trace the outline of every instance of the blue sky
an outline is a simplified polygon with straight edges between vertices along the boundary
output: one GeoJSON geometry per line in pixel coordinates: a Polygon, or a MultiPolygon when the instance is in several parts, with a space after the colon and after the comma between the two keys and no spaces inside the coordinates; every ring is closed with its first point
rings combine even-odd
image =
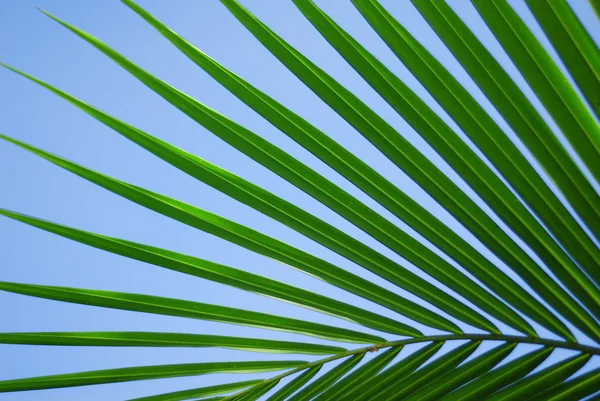
{"type": "MultiPolygon", "coordinates": [[[[19,0],[0,1],[0,60],[29,73],[125,121],[258,184],[335,225],[412,269],[407,263],[314,200],[212,135],[160,98],[96,50],[36,10],[30,3],[19,0]]],[[[390,288],[383,280],[286,227],[199,182],[154,157],[54,95],[8,71],[0,69],[0,131],[111,176],[184,201],[264,232],[390,288]]],[[[82,229],[175,250],[259,274],[334,297],[400,319],[397,315],[276,262],[135,205],[11,145],[0,142],[0,206],[82,229]]],[[[297,317],[350,328],[359,328],[351,323],[283,303],[103,252],[3,218],[0,222],[1,280],[131,292],[181,298],[297,317]]],[[[142,0],[138,3],[212,57],[317,126],[382,173],[467,238],[473,238],[419,188],[284,68],[215,0],[142,0]]],[[[407,227],[223,89],[132,12],[117,0],[38,0],[36,5],[96,36],[160,78],[276,144],[379,211],[403,228],[407,227]]],[[[308,337],[236,326],[66,304],[0,292],[2,311],[0,331],[67,331],[120,330],[194,332],[311,341],[308,337]]],[[[0,379],[139,365],[228,360],[294,359],[298,356],[262,354],[216,349],[141,349],[33,347],[1,345],[0,379]]],[[[454,178],[454,174],[398,115],[334,52],[289,1],[244,0],[245,5],[275,31],[356,94],[454,178]]],[[[244,376],[218,375],[56,390],[40,393],[0,394],[0,400],[116,400],[236,380],[245,380],[244,376]]],[[[320,1],[316,2],[456,127],[374,33],[349,2],[320,1]]],[[[459,78],[487,108],[487,102],[409,2],[387,0],[381,2],[459,78]]],[[[467,1],[450,1],[524,89],[524,83],[467,1]]],[[[585,1],[574,1],[574,7],[586,25],[597,24],[585,1]]],[[[521,1],[512,1],[529,23],[533,21],[521,1]]],[[[492,109],[491,116],[507,127],[492,109]]]]}

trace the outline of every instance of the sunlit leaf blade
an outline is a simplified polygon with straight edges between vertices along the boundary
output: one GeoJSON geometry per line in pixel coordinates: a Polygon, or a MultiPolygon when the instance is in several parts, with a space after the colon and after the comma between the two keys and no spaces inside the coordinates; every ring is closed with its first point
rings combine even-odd
{"type": "MultiPolygon", "coordinates": [[[[387,78],[375,80],[370,64],[363,68],[366,59],[373,65],[377,60],[363,49],[362,54],[352,51],[345,57],[365,78],[419,133],[454,169],[511,229],[528,244],[565,284],[575,294],[591,309],[600,313],[596,287],[571,259],[575,260],[600,284],[600,276],[597,267],[600,262],[600,251],[552,191],[533,168],[520,150],[494,121],[480,104],[438,60],[431,54],[375,0],[353,0],[356,6],[394,52],[448,113],[463,131],[486,156],[517,193],[512,192],[495,173],[430,107],[379,62],[379,74],[387,78]],[[535,212],[535,216],[522,204],[520,198],[535,212]],[[537,218],[541,220],[550,232],[546,231],[537,218]],[[351,61],[357,60],[362,62],[359,66],[351,61]],[[560,246],[553,237],[560,240],[560,246]]],[[[348,37],[346,41],[354,41],[348,37]]]]}
{"type": "MultiPolygon", "coordinates": [[[[456,291],[498,319],[528,334],[534,333],[533,329],[518,315],[509,308],[493,299],[483,290],[465,276],[453,270],[452,266],[427,248],[402,231],[346,192],[298,163],[294,163],[289,170],[297,174],[304,172],[303,176],[312,177],[314,184],[311,188],[291,177],[290,179],[281,168],[269,167],[275,172],[313,196],[415,265],[456,291]]],[[[179,37],[134,3],[128,0],[123,1],[201,66],[208,65],[210,71],[218,70],[220,76],[233,81],[236,86],[248,89],[248,85],[218,65],[212,60],[179,37]]],[[[279,162],[290,158],[287,155],[272,149],[273,157],[263,159],[279,162]]],[[[229,141],[234,146],[251,157],[247,150],[248,146],[238,146],[229,141]]],[[[265,96],[255,92],[247,95],[263,100],[265,96]]],[[[286,113],[280,104],[276,113],[286,113]]],[[[268,147],[261,143],[260,149],[265,151],[268,147]]],[[[262,163],[268,167],[274,164],[262,163]]],[[[259,137],[256,141],[262,141],[259,137]]]]}
{"type": "Polygon", "coordinates": [[[1,209],[0,214],[39,228],[85,244],[117,254],[158,266],[271,297],[289,302],[353,321],[378,330],[407,335],[418,335],[419,332],[404,324],[369,311],[308,291],[264,277],[233,268],[175,252],[142,244],[83,231],[1,209]]]}
{"type": "Polygon", "coordinates": [[[566,0],[538,1],[527,0],[526,3],[547,36],[590,106],[598,118],[600,118],[600,53],[597,46],[577,17],[566,0]]]}
{"type": "Polygon", "coordinates": [[[299,389],[311,379],[318,373],[322,366],[323,365],[319,365],[311,367],[288,383],[271,396],[267,401],[285,401],[288,397],[299,389]]]}
{"type": "Polygon", "coordinates": [[[367,380],[355,390],[346,395],[347,398],[357,401],[368,401],[376,399],[377,394],[383,389],[385,389],[392,385],[401,377],[408,374],[416,369],[426,362],[437,353],[444,343],[442,342],[434,342],[414,352],[408,356],[400,360],[381,373],[367,380]]]}
{"type": "MultiPolygon", "coordinates": [[[[423,101],[418,100],[417,96],[389,70],[372,55],[345,32],[310,0],[293,0],[296,5],[326,39],[361,75],[375,89],[400,113],[404,115],[410,122],[416,119],[427,122],[429,130],[438,135],[429,141],[434,148],[445,140],[457,147],[462,152],[459,157],[454,158],[461,162],[466,161],[472,166],[465,166],[472,171],[476,171],[483,176],[483,172],[489,171],[488,177],[483,177],[480,183],[487,185],[491,180],[500,186],[504,187],[500,181],[487,167],[443,122],[423,101]],[[406,115],[411,109],[413,114],[406,115]],[[437,120],[437,126],[433,125],[437,120]]],[[[504,322],[532,334],[533,329],[520,317],[513,312],[502,310],[498,310],[486,302],[481,302],[480,298],[485,298],[487,294],[482,294],[476,299],[469,299],[491,315],[504,322]]],[[[525,211],[522,206],[506,187],[506,191],[499,198],[504,199],[513,197],[517,204],[525,211]]],[[[456,165],[449,156],[456,156],[452,150],[450,155],[442,150],[440,153],[454,166],[456,165]]],[[[457,171],[468,180],[469,174],[459,167],[457,171]]],[[[426,130],[420,128],[419,133],[425,136],[426,130]]]]}
{"type": "MultiPolygon", "coordinates": [[[[565,292],[559,287],[529,255],[481,209],[463,192],[450,181],[447,186],[454,186],[454,191],[447,190],[440,194],[429,193],[461,222],[491,250],[532,287],[553,307],[580,329],[593,337],[598,339],[598,332],[587,313],[565,292]]],[[[494,201],[490,199],[485,199],[495,211],[502,215],[506,224],[522,235],[527,234],[525,239],[559,279],[598,316],[600,312],[599,305],[600,299],[594,286],[560,248],[548,249],[540,243],[540,235],[553,242],[546,233],[539,230],[528,234],[519,228],[524,228],[522,218],[506,215],[500,207],[505,198],[502,196],[494,201]]],[[[356,7],[398,57],[402,59],[404,53],[423,47],[375,0],[352,0],[356,7]]],[[[413,60],[428,55],[423,51],[418,51],[413,60]]],[[[510,193],[507,197],[513,199],[513,205],[519,204],[510,193]]],[[[435,143],[443,144],[447,140],[442,138],[435,143]]],[[[462,172],[463,178],[469,182],[469,176],[462,172]]],[[[429,119],[422,121],[430,127],[429,119]]],[[[441,85],[445,85],[447,80],[443,80],[441,85]]],[[[454,146],[461,141],[453,141],[454,146]]],[[[530,222],[535,225],[535,220],[530,222]]]]}
{"type": "Polygon", "coordinates": [[[367,380],[376,375],[390,363],[397,355],[401,351],[402,347],[393,347],[374,358],[357,369],[336,383],[331,387],[316,398],[315,401],[332,401],[348,399],[347,395],[355,390],[367,380]]]}
{"type": "MultiPolygon", "coordinates": [[[[596,238],[600,238],[600,204],[597,200],[598,195],[585,176],[556,137],[548,125],[513,80],[468,27],[444,1],[424,0],[412,2],[415,6],[452,52],[496,108],[538,161],[589,228],[595,233],[596,238]]],[[[540,6],[547,3],[543,1],[533,3],[540,6]]]]}
{"type": "MultiPolygon", "coordinates": [[[[324,226],[316,230],[310,227],[311,237],[319,242],[330,241],[336,244],[353,245],[356,240],[293,205],[230,173],[212,164],[146,134],[114,119],[57,90],[52,90],[95,116],[101,115],[101,120],[121,133],[187,173],[237,199],[269,214],[277,213],[280,221],[289,223],[291,221],[305,226],[312,221],[324,226]],[[344,237],[337,241],[332,241],[330,235],[335,232],[344,237]],[[288,209],[300,213],[298,217],[291,216],[284,211],[288,209]]],[[[319,268],[313,268],[309,265],[294,262],[294,266],[339,287],[380,304],[422,323],[450,332],[460,332],[458,326],[426,308],[408,300],[391,291],[382,288],[369,281],[328,263],[320,263],[319,268]]],[[[403,281],[403,286],[427,299],[434,299],[439,307],[459,315],[463,319],[477,326],[477,322],[483,321],[483,327],[489,328],[491,323],[471,309],[463,305],[436,287],[412,273],[397,266],[399,270],[394,274],[403,273],[399,276],[403,281]]],[[[402,330],[398,334],[408,332],[418,334],[416,330],[400,323],[394,323],[402,330]]],[[[216,220],[227,221],[210,214],[216,220]]],[[[376,253],[387,262],[392,261],[376,253]]],[[[314,257],[306,255],[314,261],[314,257]]],[[[238,229],[243,226],[235,225],[238,229]]]]}
{"type": "MultiPolygon", "coordinates": [[[[301,183],[296,185],[305,190],[343,216],[406,259],[453,289],[494,316],[519,330],[529,333],[534,333],[533,329],[519,316],[504,304],[492,299],[488,293],[465,276],[455,271],[450,264],[389,222],[346,192],[320,177],[297,163],[292,163],[289,170],[297,174],[305,171],[304,176],[312,176],[314,183],[312,191],[301,183]]],[[[468,322],[491,332],[497,331],[489,321],[479,318],[477,323],[468,322]]],[[[276,152],[270,152],[276,154],[267,160],[281,160],[290,156],[276,152]]],[[[464,320],[464,314],[458,315],[448,310],[448,312],[464,320]]],[[[425,298],[423,292],[416,294],[431,302],[431,299],[425,298]]],[[[274,171],[281,171],[281,168],[270,168],[274,171]]],[[[249,147],[238,148],[243,151],[249,147]]],[[[260,148],[265,149],[264,143],[260,148]]],[[[285,174],[279,174],[286,178],[285,174]]],[[[437,302],[436,306],[441,307],[437,302]]],[[[395,282],[393,278],[389,280],[395,282]]]]}
{"type": "MultiPolygon", "coordinates": [[[[453,213],[467,216],[472,224],[466,224],[470,229],[473,224],[480,228],[472,229],[475,235],[483,235],[490,227],[484,228],[480,226],[485,220],[493,228],[496,235],[511,243],[513,254],[528,258],[525,254],[459,188],[411,144],[403,138],[388,124],[357,98],[277,36],[234,0],[222,0],[222,2],[243,25],[275,56],[312,90],[384,153],[444,206],[448,208],[448,202],[452,201],[455,209],[453,213]],[[478,210],[476,218],[468,216],[478,210]],[[461,197],[460,202],[452,199],[457,196],[461,197]]],[[[461,216],[456,217],[462,221],[461,216]]]]}
{"type": "MultiPolygon", "coordinates": [[[[513,306],[551,330],[568,338],[572,337],[565,326],[534,298],[527,293],[456,234],[409,197],[355,156],[305,120],[219,64],[214,60],[175,33],[136,4],[129,0],[122,1],[154,27],[167,39],[199,66],[240,99],[297,142],[360,188],[366,193],[412,227],[445,252],[513,306]]],[[[410,248],[414,249],[422,245],[410,241],[410,248]]],[[[532,333],[519,322],[524,332],[532,333]]],[[[433,271],[429,273],[443,282],[433,271]]],[[[401,238],[395,228],[395,237],[401,238]]]]}
{"type": "MultiPolygon", "coordinates": [[[[486,318],[454,299],[445,292],[349,235],[270,193],[243,180],[239,177],[234,177],[238,186],[234,192],[229,191],[221,185],[217,189],[285,224],[397,285],[418,296],[450,314],[474,326],[490,332],[498,332],[497,328],[486,318]],[[250,192],[250,197],[240,195],[240,185],[250,192]]],[[[52,17],[64,26],[100,50],[159,94],[214,133],[228,133],[228,138],[232,138],[257,152],[261,149],[276,149],[273,145],[216,112],[162,82],[141,69],[101,42],[82,31],[52,17]]],[[[460,330],[445,320],[422,307],[419,312],[428,319],[437,320],[435,328],[455,332],[460,330]]],[[[258,160],[266,160],[274,156],[266,156],[259,152],[258,160]]],[[[115,120],[107,124],[118,131],[120,127],[115,127],[115,120]]],[[[92,114],[101,120],[111,117],[105,116],[99,118],[97,110],[92,114]]],[[[399,308],[406,309],[406,302],[402,302],[399,308]]],[[[197,173],[189,173],[200,180],[197,173]]],[[[413,305],[410,309],[418,309],[419,305],[413,305]]],[[[409,310],[400,314],[416,313],[409,310]]],[[[288,155],[288,162],[295,160],[288,155]]],[[[415,320],[419,321],[417,317],[407,315],[415,320]]],[[[294,170],[286,167],[292,173],[296,174],[294,170]]]]}
{"type": "Polygon", "coordinates": [[[361,342],[382,341],[378,337],[349,330],[295,319],[251,311],[215,305],[176,299],[137,294],[63,287],[0,282],[0,290],[31,296],[66,302],[117,309],[221,322],[256,327],[278,330],[314,336],[333,340],[361,342]]]}
{"type": "Polygon", "coordinates": [[[591,355],[586,354],[582,354],[552,365],[507,387],[487,398],[486,401],[517,401],[526,400],[543,392],[558,383],[561,383],[575,373],[589,361],[591,355]]]}
{"type": "Polygon", "coordinates": [[[301,361],[254,361],[244,362],[217,362],[182,364],[145,366],[111,369],[65,374],[0,381],[0,392],[8,392],[47,389],[101,384],[154,379],[201,375],[217,373],[248,373],[278,371],[297,367],[307,362],[301,361]]]}
{"type": "Polygon", "coordinates": [[[326,345],[252,338],[197,334],[149,332],[16,332],[12,333],[0,333],[0,343],[7,344],[49,345],[62,346],[96,346],[123,347],[217,347],[258,352],[316,354],[335,354],[347,351],[343,348],[326,345]]]}
{"type": "Polygon", "coordinates": [[[462,387],[448,395],[439,399],[445,401],[478,401],[483,399],[498,390],[518,380],[526,375],[542,363],[550,354],[554,349],[550,347],[545,347],[537,351],[526,354],[498,368],[479,377],[462,387]]]}
{"type": "Polygon", "coordinates": [[[291,397],[288,401],[306,401],[311,400],[332,385],[361,361],[365,354],[363,353],[352,356],[340,363],[329,371],[325,373],[314,381],[306,386],[300,391],[291,397]]]}
{"type": "Polygon", "coordinates": [[[581,100],[550,56],[516,13],[505,0],[501,1],[473,0],[475,7],[504,49],[518,68],[521,73],[575,150],[587,166],[594,177],[600,183],[600,170],[597,163],[600,156],[600,128],[595,121],[581,100]]]}
{"type": "Polygon", "coordinates": [[[144,397],[128,400],[131,401],[177,401],[188,400],[193,398],[213,395],[222,394],[245,388],[261,382],[263,380],[251,380],[242,382],[230,383],[187,390],[185,390],[144,397]]]}
{"type": "Polygon", "coordinates": [[[450,372],[435,379],[415,393],[406,398],[406,401],[433,401],[438,399],[472,380],[489,371],[493,368],[511,353],[517,345],[508,343],[493,349],[456,368],[450,372]]]}
{"type": "MultiPolygon", "coordinates": [[[[580,400],[599,391],[600,391],[600,370],[598,368],[567,381],[551,387],[546,391],[536,396],[529,399],[528,401],[563,401],[580,400]]],[[[590,401],[597,401],[600,397],[598,395],[590,399],[590,401]]]]}
{"type": "Polygon", "coordinates": [[[432,381],[451,370],[455,368],[473,353],[481,343],[477,341],[469,341],[456,349],[446,353],[422,368],[410,374],[402,374],[396,376],[396,383],[392,382],[387,388],[382,388],[380,392],[374,396],[374,399],[385,401],[404,399],[415,391],[428,386],[432,381]]]}
{"type": "Polygon", "coordinates": [[[292,72],[329,105],[334,109],[393,162],[402,169],[425,190],[505,261],[512,268],[518,270],[520,275],[557,310],[568,318],[579,328],[595,339],[600,339],[600,331],[593,318],[550,278],[512,238],[506,233],[464,192],[408,141],[398,134],[394,129],[356,97],[285,42],[234,0],[220,0],[230,11],[256,38],[292,72]]]}

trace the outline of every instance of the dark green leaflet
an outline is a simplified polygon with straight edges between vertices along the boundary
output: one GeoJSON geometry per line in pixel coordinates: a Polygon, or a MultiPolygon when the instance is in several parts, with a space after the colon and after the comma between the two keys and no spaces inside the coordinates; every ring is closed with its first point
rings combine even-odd
{"type": "Polygon", "coordinates": [[[303,386],[318,373],[322,366],[323,365],[318,365],[306,370],[280,389],[266,401],[284,401],[292,394],[303,386]]]}
{"type": "MultiPolygon", "coordinates": [[[[594,285],[570,258],[574,259],[600,284],[600,279],[596,267],[600,261],[600,251],[530,164],[522,153],[480,105],[440,62],[432,55],[413,37],[375,0],[353,0],[354,4],[385,41],[391,49],[413,73],[484,154],[549,230],[549,234],[519,199],[469,146],[424,102],[388,70],[386,77],[390,84],[380,84],[381,80],[372,84],[378,91],[427,141],[493,209],[498,216],[538,254],[547,265],[593,310],[598,307],[599,302],[594,285]],[[560,245],[554,240],[550,234],[560,240],[560,245]],[[398,98],[402,93],[408,100],[398,98]],[[570,252],[565,253],[561,246],[570,252]]],[[[375,74],[369,69],[361,75],[372,82],[375,74]]],[[[378,61],[364,50],[362,57],[370,56],[371,63],[378,61]]],[[[379,69],[386,69],[380,63],[379,69]]]]}
{"type": "MultiPolygon", "coordinates": [[[[473,33],[445,2],[425,0],[413,3],[479,86],[541,165],[571,204],[580,217],[598,238],[600,238],[600,205],[597,201],[598,195],[585,176],[556,137],[550,128],[516,84],[473,33]]],[[[541,1],[533,3],[540,5],[545,3],[541,1]]]]}
{"type": "MultiPolygon", "coordinates": [[[[502,230],[463,192],[456,187],[453,191],[446,191],[437,195],[431,193],[442,205],[460,221],[490,249],[540,294],[558,311],[583,330],[589,333],[596,331],[587,315],[568,294],[560,289],[557,285],[514,241],[509,235],[502,230]]],[[[523,218],[529,219],[530,225],[538,225],[532,216],[527,217],[525,209],[509,191],[498,199],[501,203],[508,199],[512,199],[512,205],[524,211],[519,218],[503,215],[504,221],[520,235],[526,234],[525,240],[534,243],[530,245],[542,259],[552,270],[585,304],[591,311],[600,313],[598,306],[599,299],[594,285],[562,251],[540,226],[533,234],[522,231],[523,218]],[[547,238],[543,247],[540,241],[541,237],[547,238]]],[[[353,0],[354,4],[400,59],[404,53],[415,52],[415,56],[409,59],[415,61],[427,55],[418,42],[376,1],[368,0],[353,0]]],[[[494,201],[486,198],[485,194],[479,194],[499,212],[501,205],[494,201]]],[[[452,146],[459,146],[470,152],[464,143],[457,138],[452,146]]],[[[438,63],[430,55],[427,59],[427,64],[438,63]]],[[[441,146],[446,139],[441,138],[435,143],[441,146]]],[[[472,186],[476,191],[483,181],[472,186]]],[[[449,73],[440,67],[438,73],[442,72],[449,73]]],[[[429,118],[425,122],[431,128],[429,118]]],[[[433,112],[431,119],[438,118],[433,112]]],[[[469,177],[461,173],[468,182],[469,177]]],[[[472,159],[481,161],[473,156],[472,159]]],[[[476,170],[482,171],[483,167],[476,170]]]]}
{"type": "Polygon", "coordinates": [[[324,374],[313,382],[306,386],[300,391],[291,397],[288,401],[307,401],[311,400],[332,385],[345,374],[358,364],[364,356],[364,354],[358,354],[352,356],[345,360],[329,371],[324,374]]]}
{"type": "Polygon", "coordinates": [[[49,345],[64,346],[96,346],[119,347],[218,347],[251,351],[256,352],[318,354],[334,354],[347,351],[339,347],[325,345],[254,338],[246,338],[212,335],[177,333],[144,332],[16,332],[14,333],[0,333],[0,343],[7,344],[49,345]]]}
{"type": "Polygon", "coordinates": [[[589,360],[591,355],[581,354],[560,362],[544,369],[519,381],[516,382],[487,398],[486,401],[516,401],[525,400],[537,395],[558,383],[561,383],[568,378],[586,364],[589,360]]]}
{"type": "Polygon", "coordinates": [[[600,53],[596,45],[569,5],[565,0],[539,1],[526,0],[526,3],[547,36],[587,101],[589,106],[594,112],[600,119],[600,53]]]}
{"type": "Polygon", "coordinates": [[[253,361],[251,362],[219,362],[188,364],[146,366],[101,370],[85,372],[0,381],[0,392],[7,392],[58,388],[121,382],[162,378],[190,376],[218,373],[242,373],[267,372],[294,368],[307,362],[300,361],[253,361]]]}
{"type": "Polygon", "coordinates": [[[444,401],[478,401],[509,384],[512,383],[526,375],[542,363],[550,354],[554,349],[550,347],[545,347],[537,351],[522,356],[498,368],[479,377],[462,387],[448,395],[440,399],[444,401]]]}
{"type": "Polygon", "coordinates": [[[427,386],[432,380],[455,368],[475,351],[481,343],[477,341],[469,341],[456,349],[446,353],[422,368],[410,374],[403,373],[396,376],[396,380],[391,383],[387,388],[382,388],[373,398],[383,401],[391,401],[399,399],[405,400],[405,398],[419,389],[427,386]]]}
{"type": "Polygon", "coordinates": [[[402,137],[390,126],[357,98],[277,36],[235,1],[229,0],[220,0],[248,30],[301,80],[368,139],[443,205],[448,208],[450,200],[455,213],[461,214],[457,218],[477,236],[494,237],[484,243],[496,252],[501,251],[500,255],[514,269],[519,270],[519,274],[554,307],[592,337],[598,338],[598,328],[591,317],[565,292],[503,231],[465,194],[424,156],[402,137]],[[501,249],[497,247],[498,239],[503,244],[501,249]],[[482,222],[487,222],[485,227],[481,226],[482,222]],[[459,202],[453,197],[460,197],[459,202]],[[473,218],[472,213],[478,214],[473,218]]]}
{"type": "MultiPolygon", "coordinates": [[[[492,170],[430,109],[419,99],[419,104],[429,112],[428,122],[437,118],[436,129],[445,128],[438,134],[425,130],[418,130],[428,141],[454,168],[503,220],[516,233],[530,246],[563,282],[596,316],[600,316],[600,299],[597,295],[596,287],[571,259],[575,259],[596,282],[600,284],[600,276],[596,267],[600,261],[600,251],[528,162],[526,158],[478,103],[445,68],[396,22],[376,1],[364,0],[355,0],[356,5],[375,28],[384,20],[395,30],[395,36],[381,34],[393,51],[407,65],[477,146],[482,150],[504,177],[550,230],[551,234],[561,240],[560,246],[492,170]],[[565,253],[562,247],[570,252],[565,253]]],[[[406,108],[398,107],[399,113],[406,108]]]]}
{"type": "Polygon", "coordinates": [[[192,398],[226,393],[245,388],[258,383],[262,382],[262,380],[252,380],[241,382],[224,384],[200,388],[174,392],[138,398],[129,400],[130,401],[174,401],[187,400],[192,398]]]}
{"type": "Polygon", "coordinates": [[[521,73],[575,150],[590,170],[596,180],[600,182],[600,170],[596,164],[600,155],[600,129],[579,97],[551,58],[513,9],[504,0],[491,2],[478,0],[471,0],[479,13],[517,67],[521,73]]]}
{"type": "Polygon", "coordinates": [[[279,330],[314,336],[333,340],[363,342],[364,343],[382,341],[379,337],[330,326],[262,313],[190,301],[146,295],[74,288],[25,284],[5,282],[0,282],[0,290],[31,296],[67,302],[118,309],[174,316],[213,321],[279,330]]]}
{"type": "MultiPolygon", "coordinates": [[[[491,322],[429,283],[352,237],[307,213],[301,209],[247,182],[243,182],[247,190],[251,192],[251,197],[241,197],[239,191],[242,180],[236,176],[238,187],[234,193],[220,185],[217,189],[274,218],[386,279],[424,299],[450,314],[474,326],[490,332],[498,332],[491,322]]],[[[229,120],[186,95],[174,89],[147,73],[101,42],[82,31],[52,17],[73,32],[100,50],[166,99],[184,111],[197,121],[215,133],[235,133],[235,141],[241,141],[247,148],[257,151],[263,148],[276,149],[273,145],[261,139],[242,127],[229,120]],[[248,142],[248,137],[260,142],[260,146],[253,142],[248,142]]],[[[127,135],[120,131],[125,127],[122,123],[96,110],[92,112],[86,111],[121,133],[127,135]]],[[[34,80],[81,108],[86,108],[82,103],[37,80],[34,80]]],[[[456,331],[457,327],[449,328],[448,322],[444,322],[446,327],[442,330],[456,331]]],[[[266,160],[274,156],[261,155],[260,160],[266,160]]],[[[185,170],[196,178],[207,181],[197,175],[185,170]]],[[[427,314],[427,309],[421,309],[420,313],[427,314]]],[[[287,155],[288,161],[294,160],[287,155]]],[[[280,157],[286,153],[279,153],[280,157]]],[[[438,316],[438,329],[440,324],[438,316]]]]}
{"type": "MultiPolygon", "coordinates": [[[[580,400],[599,391],[600,389],[600,369],[594,369],[594,370],[562,383],[557,384],[541,394],[531,398],[527,401],[565,401],[580,400]]],[[[597,401],[600,396],[596,396],[589,401],[597,401]]]]}
{"type": "Polygon", "coordinates": [[[381,389],[387,388],[396,382],[397,378],[412,372],[426,362],[438,352],[443,345],[443,342],[433,342],[407,356],[377,375],[373,376],[356,389],[345,396],[356,401],[369,401],[373,399],[381,389]]]}
{"type": "Polygon", "coordinates": [[[476,378],[492,369],[509,355],[517,345],[513,343],[508,343],[493,349],[474,359],[431,381],[428,385],[406,398],[406,401],[434,401],[451,392],[475,378],[476,378]]]}
{"type": "Polygon", "coordinates": [[[363,365],[339,381],[334,385],[317,397],[314,401],[331,401],[348,399],[348,394],[350,394],[366,382],[371,377],[377,374],[389,364],[397,355],[401,351],[402,346],[397,347],[393,347],[384,352],[363,365]]]}
{"type": "Polygon", "coordinates": [[[268,383],[262,384],[254,385],[252,390],[240,397],[234,397],[230,396],[225,398],[225,400],[229,400],[231,398],[231,400],[244,401],[254,401],[256,400],[269,391],[278,384],[278,381],[273,381],[268,383]]]}

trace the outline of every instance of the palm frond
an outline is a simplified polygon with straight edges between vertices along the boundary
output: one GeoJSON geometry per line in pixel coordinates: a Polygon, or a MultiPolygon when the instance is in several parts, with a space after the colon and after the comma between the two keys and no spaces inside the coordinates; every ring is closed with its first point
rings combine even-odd
{"type": "Polygon", "coordinates": [[[0,291],[74,304],[262,328],[264,337],[146,331],[13,331],[0,333],[0,344],[82,347],[220,348],[264,353],[319,355],[315,360],[250,360],[137,366],[1,380],[0,393],[226,373],[247,374],[283,371],[270,375],[135,398],[130,401],[226,400],[316,401],[553,400],[578,400],[600,392],[600,372],[596,367],[600,349],[600,198],[597,188],[600,181],[600,50],[566,0],[525,1],[565,68],[565,72],[507,0],[471,0],[472,5],[533,91],[523,89],[456,9],[444,0],[412,0],[413,6],[451,52],[492,106],[483,105],[468,87],[394,15],[394,3],[387,7],[375,0],[350,0],[351,5],[435,101],[428,100],[312,0],[291,0],[296,9],[366,83],[438,154],[447,166],[441,167],[373,108],[284,39],[236,0],[220,0],[225,9],[275,58],[397,168],[405,173],[480,243],[462,237],[453,226],[373,167],[288,107],[215,60],[132,0],[121,1],[208,75],[263,118],[366,195],[365,200],[256,133],[150,73],[101,40],[43,10],[44,14],[89,44],[197,124],[321,204],[369,237],[369,243],[254,183],[117,118],[55,86],[7,64],[1,65],[52,93],[180,171],[281,224],[363,269],[359,273],[243,224],[179,200],[96,171],[15,138],[0,134],[3,140],[153,212],[199,230],[311,276],[361,301],[361,305],[246,271],[179,252],[79,229],[0,208],[0,215],[110,253],[299,306],[328,317],[327,324],[270,313],[145,294],[0,281],[0,291]],[[329,343],[269,338],[272,330],[319,338],[329,343]],[[429,243],[396,224],[396,217],[429,243]],[[497,111],[513,132],[508,132],[493,114],[497,111]],[[560,349],[573,351],[568,357],[554,357],[560,349]],[[535,345],[535,351],[521,352],[523,344],[535,345]],[[337,319],[346,320],[355,327],[345,329],[337,319]],[[446,167],[462,178],[458,183],[446,167]],[[366,272],[384,280],[377,283],[366,272]],[[347,343],[363,344],[350,350],[347,343]]]}

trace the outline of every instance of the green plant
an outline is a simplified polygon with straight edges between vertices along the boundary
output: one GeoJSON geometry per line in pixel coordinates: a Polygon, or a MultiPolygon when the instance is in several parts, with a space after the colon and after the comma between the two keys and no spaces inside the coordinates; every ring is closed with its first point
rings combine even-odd
{"type": "Polygon", "coordinates": [[[484,160],[413,91],[309,0],[292,0],[296,6],[347,62],[427,141],[497,215],[544,263],[537,262],[455,183],[369,107],[270,30],[234,0],[220,0],[243,25],[298,78],[418,184],[512,270],[545,302],[540,302],[424,207],[315,127],[207,56],[130,0],[122,1],[207,73],[281,131],[300,144],[428,240],[476,279],[471,279],[440,256],[333,183],[267,141],[146,72],[97,39],[55,17],[48,15],[102,52],[159,95],[226,142],[314,198],[435,279],[478,307],[478,311],[340,230],[258,186],[125,123],[48,84],[11,67],[5,66],[56,94],[178,169],[280,222],[447,313],[453,320],[321,259],[254,230],[185,203],[112,178],[6,136],[2,138],[123,197],[159,213],[296,268],[419,323],[451,334],[427,335],[407,324],[337,300],[223,265],[158,248],[75,229],[2,209],[3,215],[90,246],[180,272],[282,300],[348,320],[402,339],[390,340],[374,335],[286,317],[145,295],[5,282],[0,282],[3,291],[81,304],[256,326],[344,342],[370,344],[354,350],[319,344],[192,334],[119,332],[89,333],[0,333],[0,343],[120,346],[224,347],[249,350],[333,355],[314,362],[291,361],[223,362],[126,368],[4,381],[0,382],[0,391],[18,391],[225,372],[286,371],[267,380],[247,381],[149,397],[143,400],[183,400],[235,392],[217,399],[245,401],[258,399],[292,374],[294,379],[272,393],[268,400],[579,400],[600,390],[600,368],[569,378],[600,352],[600,268],[600,202],[593,181],[600,182],[600,129],[595,118],[600,118],[600,52],[565,0],[527,0],[528,6],[563,61],[582,98],[506,0],[471,0],[481,15],[590,173],[581,168],[521,90],[444,0],[413,0],[414,4],[510,126],[572,209],[572,213],[507,135],[459,82],[375,0],[351,0],[366,20],[488,160],[484,160]],[[530,375],[557,348],[576,350],[577,354],[530,375]],[[497,367],[521,343],[541,345],[537,350],[497,367]],[[502,345],[464,363],[483,341],[502,341],[502,345]],[[430,343],[407,357],[394,361],[404,344],[430,343]],[[466,343],[441,356],[437,353],[445,342],[462,340],[466,343]],[[556,335],[556,339],[539,338],[532,321],[556,335]],[[493,319],[523,334],[518,336],[501,333],[493,319]],[[338,362],[334,369],[310,382],[324,364],[338,362]],[[595,345],[587,345],[573,335],[571,326],[583,333],[595,345]],[[465,334],[454,320],[486,333],[465,334]],[[374,358],[354,369],[367,353],[381,350],[374,358]]]}

